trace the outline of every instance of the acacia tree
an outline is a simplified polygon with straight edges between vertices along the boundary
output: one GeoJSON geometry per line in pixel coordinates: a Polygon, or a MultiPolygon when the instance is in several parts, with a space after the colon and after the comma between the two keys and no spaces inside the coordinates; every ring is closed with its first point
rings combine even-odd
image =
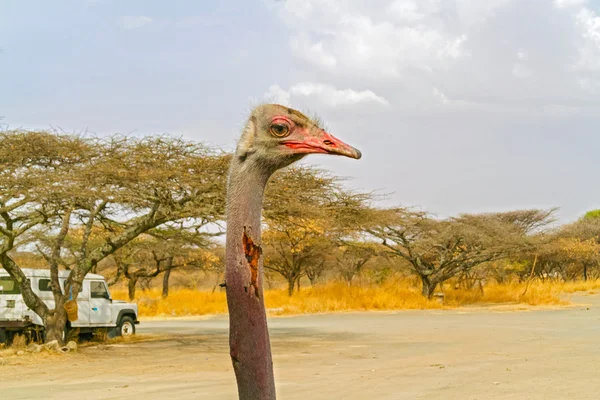
{"type": "MultiPolygon", "coordinates": [[[[19,198],[8,203],[12,208],[7,226],[19,234],[23,230],[42,226],[49,237],[40,247],[50,266],[56,307],[51,313],[33,293],[23,273],[16,263],[3,251],[1,260],[3,266],[18,283],[27,305],[44,319],[47,340],[61,339],[66,321],[66,313],[63,306],[70,292],[76,300],[84,278],[99,262],[123,247],[143,233],[168,222],[193,218],[208,222],[220,220],[224,212],[224,178],[227,168],[227,158],[200,145],[176,139],[160,137],[137,139],[122,137],[113,137],[106,139],[87,139],[41,132],[8,132],[4,136],[16,149],[14,181],[24,174],[20,165],[31,159],[35,160],[37,170],[49,163],[45,158],[38,159],[37,153],[57,151],[57,142],[73,143],[72,150],[58,160],[48,164],[59,172],[55,174],[41,174],[48,184],[44,185],[34,180],[21,182],[22,189],[32,194],[28,203],[21,205],[24,201],[19,198]],[[66,257],[65,240],[72,228],[77,228],[80,233],[78,249],[66,257]],[[67,265],[70,270],[63,294],[58,283],[58,270],[61,265],[67,265]],[[29,213],[32,222],[15,231],[13,221],[23,221],[17,211],[29,213]],[[33,148],[29,142],[38,138],[39,146],[33,148]],[[99,227],[102,232],[91,240],[92,235],[99,227]]],[[[14,233],[6,243],[14,247],[14,233]]]]}
{"type": "Polygon", "coordinates": [[[129,300],[135,300],[136,288],[139,280],[143,278],[150,279],[179,266],[173,264],[173,256],[167,255],[159,254],[154,247],[157,243],[139,238],[131,242],[117,251],[112,256],[116,265],[116,276],[108,285],[112,285],[118,282],[122,276],[127,280],[128,296],[129,300]]]}
{"type": "Polygon", "coordinates": [[[123,276],[127,281],[129,300],[135,300],[137,282],[141,279],[151,279],[163,273],[162,297],[167,298],[169,291],[169,279],[171,271],[178,268],[190,267],[201,268],[205,263],[206,254],[204,250],[211,246],[211,242],[205,237],[206,233],[196,233],[188,228],[172,226],[171,227],[154,229],[140,236],[116,252],[112,256],[116,265],[116,275],[110,284],[114,284],[123,276]]]}
{"type": "Polygon", "coordinates": [[[161,250],[165,256],[173,259],[171,266],[164,271],[162,282],[162,297],[165,298],[169,296],[169,286],[171,271],[176,268],[183,267],[181,268],[201,269],[206,271],[215,269],[215,263],[219,263],[219,259],[214,253],[216,246],[213,240],[214,237],[222,235],[224,231],[219,231],[215,233],[210,233],[200,230],[205,226],[201,221],[198,225],[185,227],[182,223],[178,226],[171,226],[166,229],[157,229],[150,231],[151,235],[162,244],[161,250]]]}
{"type": "Polygon", "coordinates": [[[478,214],[474,215],[465,214],[455,217],[442,220],[434,219],[425,213],[410,211],[406,209],[391,209],[382,211],[369,232],[382,240],[383,245],[389,249],[390,253],[408,261],[416,274],[422,279],[422,294],[430,298],[438,285],[464,271],[468,271],[484,263],[505,258],[530,245],[527,235],[549,223],[553,211],[528,210],[503,213],[478,214]]]}
{"type": "Polygon", "coordinates": [[[561,238],[558,242],[565,259],[570,261],[571,265],[576,265],[580,266],[581,275],[584,281],[587,281],[591,271],[593,271],[593,267],[598,265],[600,258],[600,246],[595,239],[567,238],[561,238]]]}
{"type": "MultiPolygon", "coordinates": [[[[556,232],[554,238],[558,252],[557,256],[566,264],[572,266],[577,266],[573,272],[580,272],[583,279],[587,280],[591,272],[596,272],[595,269],[600,263],[600,212],[596,210],[586,213],[584,217],[574,223],[563,226],[556,232]]],[[[574,278],[577,275],[573,274],[570,278],[574,278]]]]}
{"type": "Polygon", "coordinates": [[[382,252],[381,245],[376,243],[364,241],[348,241],[341,244],[336,250],[335,255],[338,272],[348,285],[351,285],[355,277],[361,274],[362,271],[366,268],[370,261],[374,259],[382,252]]]}
{"type": "Polygon", "coordinates": [[[311,286],[315,286],[322,278],[325,274],[330,268],[333,262],[332,257],[330,256],[328,251],[323,251],[320,257],[316,259],[312,260],[304,266],[305,275],[309,280],[311,286]]]}
{"type": "Polygon", "coordinates": [[[266,227],[263,237],[265,256],[265,269],[275,272],[283,276],[288,284],[288,294],[292,295],[301,278],[308,272],[315,280],[320,273],[316,268],[325,266],[323,259],[334,250],[339,237],[352,234],[356,228],[356,221],[370,196],[366,194],[356,194],[342,187],[340,178],[334,177],[318,169],[306,167],[295,167],[280,171],[271,179],[275,181],[268,186],[264,206],[264,219],[266,227]]]}
{"type": "Polygon", "coordinates": [[[314,262],[323,253],[321,240],[325,234],[323,226],[319,224],[320,221],[291,218],[284,221],[271,222],[268,229],[263,235],[263,240],[266,246],[265,251],[265,268],[279,274],[285,278],[288,284],[288,294],[292,295],[295,287],[304,275],[306,266],[314,262]]]}

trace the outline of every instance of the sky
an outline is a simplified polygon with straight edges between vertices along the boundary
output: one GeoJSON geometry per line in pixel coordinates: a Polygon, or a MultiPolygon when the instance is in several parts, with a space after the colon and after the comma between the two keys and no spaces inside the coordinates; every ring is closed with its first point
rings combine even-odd
{"type": "Polygon", "coordinates": [[[600,207],[600,123],[600,0],[173,0],[168,2],[157,0],[4,0],[0,1],[0,123],[4,129],[56,129],[77,133],[171,134],[232,150],[253,105],[266,101],[284,104],[322,116],[330,133],[363,151],[361,161],[321,155],[308,156],[305,161],[351,179],[348,184],[356,189],[388,194],[383,205],[416,206],[442,217],[469,212],[491,212],[522,208],[560,207],[558,217],[563,223],[577,219],[586,211],[600,207]]]}

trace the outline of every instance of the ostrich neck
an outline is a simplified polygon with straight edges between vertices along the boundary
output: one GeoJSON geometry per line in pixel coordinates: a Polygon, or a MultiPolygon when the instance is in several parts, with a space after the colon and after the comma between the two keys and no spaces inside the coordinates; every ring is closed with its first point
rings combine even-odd
{"type": "Polygon", "coordinates": [[[227,204],[226,272],[225,276],[230,325],[230,353],[237,381],[240,400],[272,400],[276,399],[270,343],[263,297],[263,266],[260,246],[261,226],[261,213],[264,190],[272,172],[261,168],[260,164],[248,159],[244,161],[235,156],[231,166],[228,185],[227,204]]]}
{"type": "MultiPolygon", "coordinates": [[[[265,187],[272,173],[263,171],[256,165],[237,160],[233,161],[229,177],[227,196],[227,235],[228,241],[232,234],[241,233],[235,238],[241,240],[241,234],[245,226],[252,230],[251,234],[258,242],[260,239],[260,227],[262,206],[265,187]]],[[[241,251],[241,247],[234,249],[229,249],[229,240],[227,250],[236,251],[241,251]]]]}

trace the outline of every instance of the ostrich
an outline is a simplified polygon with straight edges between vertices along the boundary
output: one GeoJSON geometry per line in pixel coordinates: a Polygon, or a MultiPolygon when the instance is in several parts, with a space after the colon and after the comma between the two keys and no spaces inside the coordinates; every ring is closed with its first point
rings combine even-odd
{"type": "Polygon", "coordinates": [[[268,180],[275,171],[301,159],[308,154],[315,153],[341,155],[357,159],[361,157],[360,151],[340,141],[323,130],[316,122],[296,110],[275,104],[265,104],[257,107],[252,111],[240,138],[229,170],[227,197],[226,265],[225,282],[230,324],[230,354],[236,377],[240,400],[272,400],[276,398],[270,343],[263,297],[263,264],[261,254],[261,212],[264,191],[268,180]]]}

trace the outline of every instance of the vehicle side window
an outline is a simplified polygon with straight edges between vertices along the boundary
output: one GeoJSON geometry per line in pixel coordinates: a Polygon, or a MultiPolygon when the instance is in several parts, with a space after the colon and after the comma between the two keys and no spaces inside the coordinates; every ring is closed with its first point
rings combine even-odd
{"type": "Polygon", "coordinates": [[[51,288],[50,282],[51,283],[50,279],[40,279],[38,282],[38,289],[41,291],[49,291],[53,290],[51,288]]]}
{"type": "Polygon", "coordinates": [[[0,294],[19,294],[21,293],[19,288],[15,281],[8,277],[0,277],[0,294]]]}
{"type": "MultiPolygon", "coordinates": [[[[38,282],[38,289],[41,291],[52,291],[50,283],[52,281],[49,279],[40,279],[38,282]]],[[[63,289],[65,284],[66,279],[61,279],[61,282],[63,289]]],[[[79,291],[80,292],[81,292],[83,288],[81,287],[79,291]]]]}
{"type": "Polygon", "coordinates": [[[108,293],[105,285],[104,282],[100,281],[92,281],[91,280],[90,285],[91,298],[106,298],[108,297],[108,293]]]}

